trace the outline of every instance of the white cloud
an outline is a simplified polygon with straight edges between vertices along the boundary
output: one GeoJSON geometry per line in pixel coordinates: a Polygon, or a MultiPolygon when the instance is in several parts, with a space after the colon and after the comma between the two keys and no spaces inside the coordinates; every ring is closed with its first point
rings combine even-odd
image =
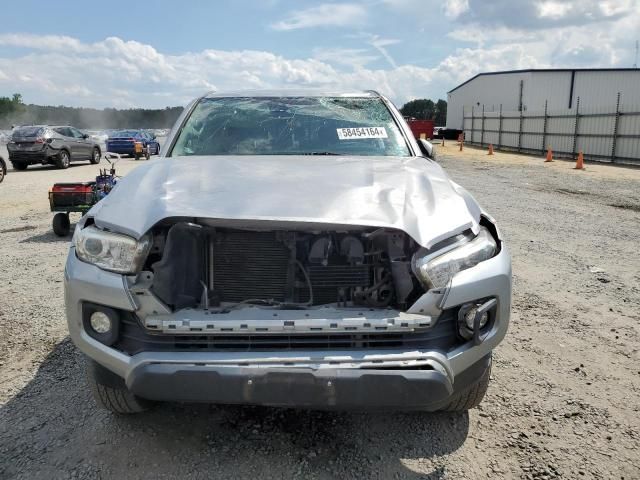
{"type": "Polygon", "coordinates": [[[572,7],[571,3],[566,3],[555,1],[545,1],[537,5],[539,17],[544,18],[560,19],[560,18],[564,17],[571,11],[572,7]]]}
{"type": "MultiPolygon", "coordinates": [[[[375,59],[368,49],[348,49],[340,59],[340,51],[317,50],[313,59],[290,59],[270,52],[250,50],[206,50],[175,55],[165,54],[148,45],[112,37],[96,43],[84,43],[68,37],[48,37],[44,40],[32,35],[26,36],[14,35],[11,40],[13,46],[32,49],[22,55],[0,59],[0,71],[12,74],[0,77],[0,91],[21,92],[27,102],[105,107],[110,106],[125,108],[138,106],[159,107],[185,103],[206,91],[288,87],[319,87],[349,90],[376,89],[388,95],[400,105],[409,98],[420,96],[445,97],[446,91],[482,65],[474,60],[481,57],[472,49],[464,50],[431,69],[405,65],[382,69],[367,68],[367,64],[375,59]],[[65,43],[75,46],[63,53],[58,46],[65,43]]],[[[382,50],[398,41],[369,35],[363,42],[376,43],[382,50]]],[[[514,57],[501,52],[494,56],[492,67],[504,57],[503,67],[514,57]]],[[[7,40],[0,36],[0,42],[7,40]]]]}
{"type": "MultiPolygon", "coordinates": [[[[488,28],[479,20],[469,21],[448,34],[450,38],[467,44],[470,48],[451,49],[428,68],[402,64],[399,56],[392,56],[389,51],[400,41],[361,31],[350,35],[348,48],[316,47],[308,58],[290,58],[267,51],[208,49],[177,54],[164,53],[147,44],[114,37],[91,43],[67,36],[0,33],[0,56],[0,93],[21,92],[27,102],[84,106],[129,108],[137,106],[154,107],[182,104],[207,91],[291,87],[319,87],[350,90],[375,89],[386,94],[399,104],[416,97],[446,98],[446,92],[468,78],[481,72],[522,68],[631,66],[633,62],[633,39],[627,32],[640,31],[640,15],[623,15],[586,26],[552,24],[543,30],[499,25],[488,28]],[[373,68],[383,57],[389,66],[373,68]]],[[[387,2],[405,2],[414,0],[387,0],[387,2]]]]}
{"type": "MultiPolygon", "coordinates": [[[[541,2],[522,4],[523,10],[534,5],[536,9],[534,16],[543,23],[514,23],[504,26],[505,18],[501,18],[499,23],[488,28],[486,19],[472,16],[448,34],[449,38],[468,43],[485,52],[500,51],[505,47],[521,46],[532,59],[532,64],[522,68],[530,68],[539,65],[551,67],[630,67],[633,62],[633,36],[628,33],[640,31],[640,2],[636,0],[621,0],[617,2],[596,2],[591,0],[575,1],[545,0],[541,2]]],[[[489,71],[489,67],[482,67],[479,71],[489,71]]],[[[510,68],[516,68],[515,64],[510,68]]]]}
{"type": "Polygon", "coordinates": [[[273,29],[284,31],[308,28],[323,27],[346,27],[363,25],[366,21],[368,17],[367,10],[363,5],[347,3],[343,4],[332,3],[328,3],[305,9],[292,12],[284,19],[271,25],[273,29]]]}
{"type": "Polygon", "coordinates": [[[455,19],[461,15],[469,10],[469,4],[468,0],[447,0],[443,2],[442,8],[445,14],[448,18],[455,19]]]}

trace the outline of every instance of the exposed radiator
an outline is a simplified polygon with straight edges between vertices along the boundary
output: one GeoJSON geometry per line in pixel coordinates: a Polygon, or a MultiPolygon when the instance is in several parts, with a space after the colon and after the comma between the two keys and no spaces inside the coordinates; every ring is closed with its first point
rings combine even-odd
{"type": "Polygon", "coordinates": [[[276,234],[271,232],[220,231],[216,234],[211,246],[213,251],[209,253],[209,284],[213,279],[213,285],[209,285],[223,302],[238,302],[250,299],[258,299],[284,301],[286,289],[290,258],[290,250],[276,238],[276,234]]]}
{"type": "MultiPolygon", "coordinates": [[[[299,268],[304,261],[297,265],[292,259],[292,252],[282,240],[283,231],[280,236],[274,232],[262,232],[219,230],[212,237],[208,250],[208,279],[209,287],[221,302],[239,302],[252,299],[299,302],[303,303],[309,300],[309,290],[299,268]]],[[[370,285],[370,266],[341,264],[327,265],[305,265],[313,288],[314,304],[337,303],[341,297],[340,292],[352,287],[366,287],[370,285]]]]}

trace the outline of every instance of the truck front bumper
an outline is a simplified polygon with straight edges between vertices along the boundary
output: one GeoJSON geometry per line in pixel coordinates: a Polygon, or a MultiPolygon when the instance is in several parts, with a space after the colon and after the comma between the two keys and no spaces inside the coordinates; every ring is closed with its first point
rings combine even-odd
{"type": "MultiPolygon", "coordinates": [[[[427,349],[415,347],[406,350],[369,348],[365,349],[273,351],[145,351],[130,356],[91,337],[83,327],[82,310],[84,301],[134,313],[139,307],[124,277],[79,261],[72,247],[65,270],[65,298],[70,335],[77,347],[98,363],[120,376],[131,391],[141,397],[154,400],[272,405],[317,408],[392,408],[406,410],[437,410],[447,404],[453,395],[476,383],[490,365],[491,352],[503,338],[508,328],[511,298],[511,267],[509,253],[505,248],[495,257],[457,275],[441,300],[441,309],[452,308],[480,298],[492,297],[497,300],[496,315],[490,330],[478,346],[469,341],[451,349],[432,347],[427,349]]],[[[419,300],[412,309],[427,310],[427,305],[419,300]]]]}
{"type": "Polygon", "coordinates": [[[486,356],[475,364],[452,383],[446,374],[436,370],[323,368],[319,369],[282,367],[274,368],[229,367],[159,363],[142,364],[133,369],[127,377],[127,386],[134,393],[145,398],[162,401],[207,402],[225,404],[243,404],[322,409],[388,409],[436,411],[447,404],[452,394],[469,387],[482,376],[490,365],[490,357],[486,356]]]}

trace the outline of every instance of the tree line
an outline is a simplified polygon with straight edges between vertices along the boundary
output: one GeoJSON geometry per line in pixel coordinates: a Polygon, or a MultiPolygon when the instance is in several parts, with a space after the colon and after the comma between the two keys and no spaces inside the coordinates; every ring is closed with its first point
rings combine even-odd
{"type": "Polygon", "coordinates": [[[183,107],[167,107],[163,109],[125,109],[121,110],[113,108],[97,109],[92,108],[57,106],[45,106],[29,104],[24,104],[20,94],[15,94],[11,97],[0,97],[0,129],[8,129],[15,125],[41,124],[58,125],[71,125],[79,128],[88,129],[155,128],[171,128],[183,110],[183,107]]]}
{"type": "Polygon", "coordinates": [[[435,102],[429,99],[416,99],[406,103],[401,107],[400,112],[406,117],[411,117],[420,120],[433,120],[436,126],[446,126],[447,101],[440,99],[435,102]]]}
{"type": "MultiPolygon", "coordinates": [[[[54,106],[43,106],[23,103],[21,95],[17,93],[10,97],[0,97],[0,129],[9,129],[14,125],[37,124],[49,124],[72,125],[79,128],[102,129],[135,128],[170,128],[183,111],[183,107],[167,107],[163,109],[128,109],[120,110],[113,108],[98,109],[78,107],[54,106]]],[[[446,122],[447,101],[440,99],[435,102],[429,99],[417,99],[405,103],[400,110],[405,117],[410,117],[421,120],[434,120],[435,125],[444,126],[446,122]]]]}

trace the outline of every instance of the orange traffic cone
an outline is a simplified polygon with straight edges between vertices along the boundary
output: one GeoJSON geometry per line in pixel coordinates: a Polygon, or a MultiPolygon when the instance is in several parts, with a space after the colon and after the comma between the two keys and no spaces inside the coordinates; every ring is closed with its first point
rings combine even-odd
{"type": "Polygon", "coordinates": [[[552,150],[550,146],[548,146],[546,158],[545,163],[548,162],[553,162],[553,154],[552,150]]]}
{"type": "Polygon", "coordinates": [[[488,155],[493,155],[494,153],[493,144],[489,144],[488,151],[488,155]]]}
{"type": "Polygon", "coordinates": [[[581,170],[585,169],[584,164],[584,160],[583,151],[581,150],[580,149],[577,160],[576,165],[574,168],[574,169],[581,170]]]}

